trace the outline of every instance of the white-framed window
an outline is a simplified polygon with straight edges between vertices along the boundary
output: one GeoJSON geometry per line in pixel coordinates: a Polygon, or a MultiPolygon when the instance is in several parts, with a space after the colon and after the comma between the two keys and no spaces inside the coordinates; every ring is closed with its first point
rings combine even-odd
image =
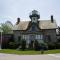
{"type": "Polygon", "coordinates": [[[26,35],[22,35],[22,39],[25,39],[26,41],[26,35]]]}
{"type": "Polygon", "coordinates": [[[22,35],[22,39],[26,38],[24,37],[26,36],[22,35]]]}
{"type": "Polygon", "coordinates": [[[27,39],[25,40],[27,40],[27,44],[31,43],[30,42],[29,37],[29,35],[27,35],[27,39]]]}
{"type": "Polygon", "coordinates": [[[22,35],[22,39],[25,39],[28,44],[30,42],[29,37],[29,35],[22,35]]]}
{"type": "Polygon", "coordinates": [[[43,39],[43,35],[42,34],[40,35],[36,35],[36,39],[38,40],[42,40],[43,39]]]}
{"type": "Polygon", "coordinates": [[[43,35],[40,36],[42,41],[43,38],[43,35]]]}

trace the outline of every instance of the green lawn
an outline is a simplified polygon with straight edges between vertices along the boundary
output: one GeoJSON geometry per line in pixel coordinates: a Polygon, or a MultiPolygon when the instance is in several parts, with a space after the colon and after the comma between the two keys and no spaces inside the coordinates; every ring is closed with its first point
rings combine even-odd
{"type": "MultiPolygon", "coordinates": [[[[41,51],[35,51],[31,50],[27,51],[20,51],[9,49],[2,49],[1,51],[0,49],[0,53],[4,53],[13,54],[26,55],[34,55],[41,54],[41,51]]],[[[60,53],[60,49],[55,49],[57,50],[50,50],[44,51],[44,54],[51,54],[60,53]]]]}

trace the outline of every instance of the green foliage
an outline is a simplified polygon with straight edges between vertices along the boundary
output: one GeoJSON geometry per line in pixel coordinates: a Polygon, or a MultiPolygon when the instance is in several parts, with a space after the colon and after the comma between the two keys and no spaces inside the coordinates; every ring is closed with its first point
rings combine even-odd
{"type": "Polygon", "coordinates": [[[12,30],[8,25],[3,23],[2,25],[1,23],[0,29],[4,31],[3,32],[4,34],[8,34],[11,33],[11,29],[12,30]]]}
{"type": "Polygon", "coordinates": [[[14,49],[16,49],[18,44],[15,42],[9,42],[9,48],[14,49]]]}
{"type": "Polygon", "coordinates": [[[56,49],[60,49],[60,43],[56,43],[56,49]]]}
{"type": "Polygon", "coordinates": [[[49,50],[54,49],[56,49],[56,44],[54,43],[48,43],[48,48],[49,50]]]}
{"type": "Polygon", "coordinates": [[[29,49],[33,49],[33,45],[34,41],[31,41],[29,45],[29,49]]]}
{"type": "Polygon", "coordinates": [[[23,40],[21,40],[21,49],[24,51],[26,48],[26,42],[23,38],[23,40]]]}
{"type": "MultiPolygon", "coordinates": [[[[0,53],[4,53],[13,54],[26,55],[34,55],[41,54],[41,51],[36,51],[32,50],[26,51],[21,51],[10,49],[2,49],[1,51],[0,49],[0,53]]],[[[44,54],[53,54],[60,53],[60,49],[55,49],[57,50],[52,50],[44,51],[44,54]]]]}
{"type": "Polygon", "coordinates": [[[58,41],[54,44],[56,44],[56,49],[60,49],[60,38],[56,40],[58,41]]]}
{"type": "Polygon", "coordinates": [[[35,40],[34,43],[34,49],[37,50],[41,50],[39,48],[39,44],[37,40],[35,40]]]}

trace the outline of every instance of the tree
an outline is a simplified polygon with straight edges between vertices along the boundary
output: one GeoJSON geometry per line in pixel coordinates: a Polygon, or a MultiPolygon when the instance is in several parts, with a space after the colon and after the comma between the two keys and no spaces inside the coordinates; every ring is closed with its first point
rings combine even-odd
{"type": "Polygon", "coordinates": [[[3,30],[3,33],[6,34],[12,33],[12,28],[10,28],[7,24],[3,23],[2,23],[0,27],[1,30],[3,30]]]}

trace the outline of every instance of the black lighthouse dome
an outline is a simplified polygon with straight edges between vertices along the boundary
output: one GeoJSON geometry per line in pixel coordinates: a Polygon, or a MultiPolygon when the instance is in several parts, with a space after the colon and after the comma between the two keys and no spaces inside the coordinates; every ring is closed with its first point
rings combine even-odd
{"type": "Polygon", "coordinates": [[[40,15],[38,11],[34,10],[30,13],[30,16],[29,14],[30,19],[33,17],[37,17],[38,20],[40,17],[40,15]]]}

